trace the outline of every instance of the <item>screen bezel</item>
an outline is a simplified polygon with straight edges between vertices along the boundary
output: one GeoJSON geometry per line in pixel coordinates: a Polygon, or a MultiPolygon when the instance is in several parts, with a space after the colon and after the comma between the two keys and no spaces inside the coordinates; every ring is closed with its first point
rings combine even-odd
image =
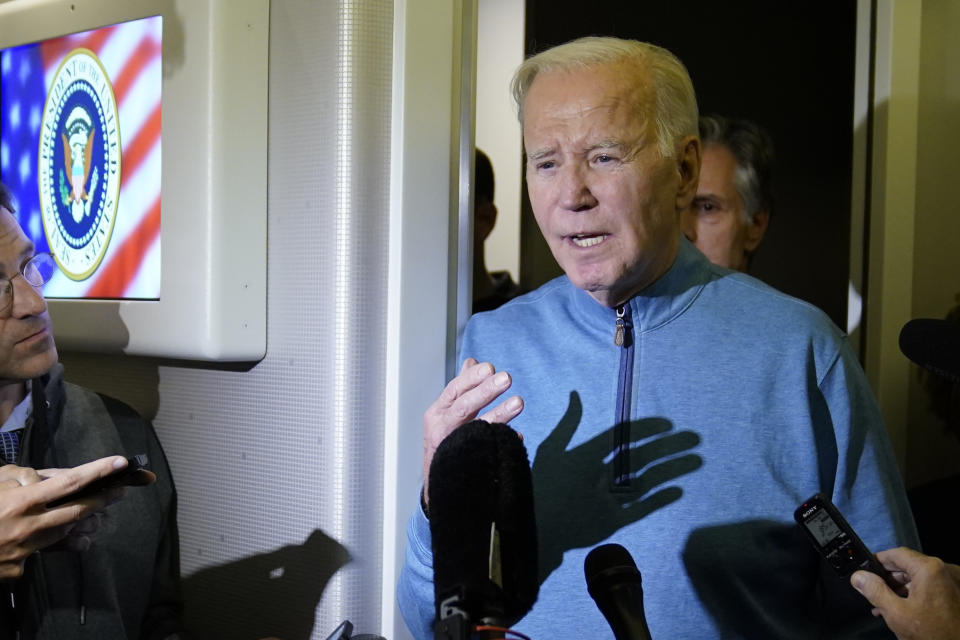
{"type": "Polygon", "coordinates": [[[266,350],[266,211],[269,0],[49,0],[42,2],[0,2],[0,49],[26,44],[155,15],[163,16],[161,228],[161,296],[158,301],[50,299],[49,306],[59,348],[214,361],[255,361],[263,358],[266,350]]]}

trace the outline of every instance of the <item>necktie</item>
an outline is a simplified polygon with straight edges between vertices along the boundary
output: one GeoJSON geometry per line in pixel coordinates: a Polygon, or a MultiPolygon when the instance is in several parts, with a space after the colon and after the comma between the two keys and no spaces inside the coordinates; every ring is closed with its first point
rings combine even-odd
{"type": "Polygon", "coordinates": [[[0,432],[0,454],[5,462],[12,464],[16,464],[20,448],[20,438],[22,429],[18,429],[12,431],[0,432]]]}

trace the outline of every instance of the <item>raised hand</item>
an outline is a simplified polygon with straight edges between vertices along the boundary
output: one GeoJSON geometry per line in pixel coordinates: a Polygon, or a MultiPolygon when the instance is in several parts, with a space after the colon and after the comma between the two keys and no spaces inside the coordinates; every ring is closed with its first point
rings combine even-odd
{"type": "MultiPolygon", "coordinates": [[[[424,499],[428,499],[428,484],[430,464],[437,447],[444,438],[455,429],[477,418],[479,411],[505,393],[512,383],[510,375],[502,371],[497,373],[491,363],[478,363],[474,358],[467,358],[462,365],[459,375],[449,382],[439,397],[426,411],[424,417],[424,457],[423,461],[424,499]]],[[[507,423],[523,410],[523,400],[518,396],[511,396],[478,418],[490,422],[507,423]]]]}

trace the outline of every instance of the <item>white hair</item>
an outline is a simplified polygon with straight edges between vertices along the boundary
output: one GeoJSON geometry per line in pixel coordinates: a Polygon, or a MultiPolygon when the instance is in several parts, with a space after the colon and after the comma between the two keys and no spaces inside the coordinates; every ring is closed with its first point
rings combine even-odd
{"type": "Polygon", "coordinates": [[[607,37],[584,37],[552,48],[535,55],[523,62],[512,77],[511,90],[517,106],[518,117],[522,126],[524,101],[528,90],[539,73],[578,70],[623,61],[648,71],[653,83],[655,112],[653,116],[656,129],[658,146],[663,157],[674,157],[678,144],[685,136],[698,136],[698,110],[692,82],[686,69],[680,60],[666,49],[644,42],[607,37]]]}

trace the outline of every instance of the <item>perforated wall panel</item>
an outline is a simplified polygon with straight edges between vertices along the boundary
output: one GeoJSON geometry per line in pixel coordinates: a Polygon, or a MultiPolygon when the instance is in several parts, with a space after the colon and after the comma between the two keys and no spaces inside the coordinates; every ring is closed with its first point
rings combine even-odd
{"type": "Polygon", "coordinates": [[[179,366],[143,359],[123,359],[65,354],[69,378],[131,401],[149,415],[156,408],[154,423],[170,461],[179,494],[181,552],[189,621],[198,637],[207,639],[324,638],[346,617],[360,633],[379,629],[380,605],[384,372],[390,157],[392,3],[387,1],[271,0],[268,250],[268,345],[266,358],[248,370],[207,365],[179,366]]]}

